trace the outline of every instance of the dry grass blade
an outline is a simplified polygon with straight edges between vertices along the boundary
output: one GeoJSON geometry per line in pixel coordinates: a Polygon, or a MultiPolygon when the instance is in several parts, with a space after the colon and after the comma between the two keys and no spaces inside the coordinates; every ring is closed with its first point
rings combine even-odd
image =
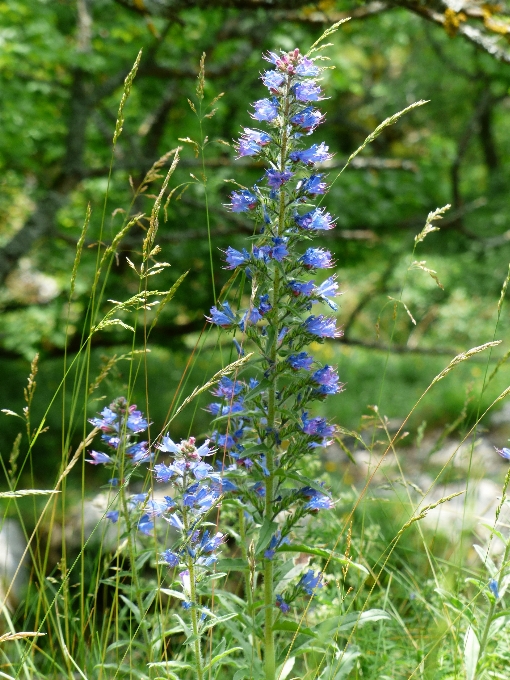
{"type": "Polygon", "coordinates": [[[430,387],[442,379],[457,365],[467,360],[473,356],[489,348],[495,347],[501,344],[501,341],[492,341],[480,346],[475,347],[465,352],[458,355],[449,363],[447,367],[436,376],[431,383],[430,387]]]}
{"type": "Polygon", "coordinates": [[[510,281],[510,263],[508,271],[507,276],[503,284],[498,305],[498,316],[500,315],[503,303],[506,293],[508,285],[510,281]]]}
{"type": "Polygon", "coordinates": [[[328,37],[337,31],[340,26],[348,21],[350,21],[350,17],[344,18],[334,24],[324,31],[322,35],[316,40],[307,52],[306,57],[308,57],[313,53],[324,47],[318,48],[319,45],[328,37]]]}
{"type": "Polygon", "coordinates": [[[20,490],[4,492],[0,492],[0,498],[18,498],[27,496],[42,495],[49,495],[58,493],[62,492],[55,490],[45,490],[29,489],[24,490],[20,490]]]}
{"type": "Polygon", "coordinates": [[[45,636],[45,633],[37,632],[20,632],[16,633],[9,633],[0,635],[0,643],[8,641],[23,639],[24,638],[45,636]]]}
{"type": "Polygon", "coordinates": [[[71,300],[74,292],[77,272],[81,258],[83,247],[91,216],[91,206],[88,202],[85,219],[83,226],[82,231],[79,238],[76,249],[76,253],[72,271],[70,289],[69,299],[71,300]]]}
{"type": "Polygon", "coordinates": [[[436,502],[425,507],[423,509],[419,514],[413,517],[404,524],[396,535],[394,539],[395,543],[399,539],[406,529],[410,527],[414,523],[424,518],[428,513],[428,512],[458,496],[462,495],[465,491],[460,491],[447,496],[440,499],[436,502]]]}
{"type": "Polygon", "coordinates": [[[250,359],[253,354],[252,352],[230,364],[226,367],[218,372],[206,383],[200,387],[195,388],[191,394],[186,398],[173,415],[168,422],[168,423],[172,422],[177,415],[197,396],[211,387],[219,381],[223,377],[237,370],[250,359]]]}
{"type": "Polygon", "coordinates": [[[130,93],[132,85],[138,69],[142,54],[142,50],[140,50],[132,68],[126,77],[124,83],[124,88],[122,97],[119,106],[117,117],[115,130],[113,138],[113,145],[115,146],[123,128],[124,118],[124,108],[130,93]]]}

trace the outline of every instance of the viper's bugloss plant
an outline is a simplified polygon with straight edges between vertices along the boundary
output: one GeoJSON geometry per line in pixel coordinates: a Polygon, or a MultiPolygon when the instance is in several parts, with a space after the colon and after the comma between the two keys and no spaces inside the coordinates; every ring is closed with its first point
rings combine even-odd
{"type": "Polygon", "coordinates": [[[295,51],[267,54],[264,58],[274,67],[261,75],[270,95],[253,103],[252,119],[265,124],[266,129],[245,128],[236,146],[239,157],[252,156],[267,164],[266,171],[250,190],[242,186],[231,194],[229,209],[253,219],[256,226],[251,246],[240,251],[228,246],[225,252],[226,268],[243,274],[252,283],[249,306],[236,312],[226,300],[212,307],[208,321],[233,334],[239,353],[249,344],[257,356],[242,369],[253,374],[250,381],[223,379],[215,394],[223,400],[207,407],[216,416],[213,440],[224,457],[223,474],[236,485],[237,498],[242,499],[241,521],[248,524],[240,533],[248,542],[257,533],[254,560],[264,579],[263,602],[256,606],[264,613],[264,664],[266,680],[273,680],[276,672],[275,617],[286,614],[300,593],[312,596],[323,584],[322,574],[310,570],[280,593],[275,591],[276,574],[282,575],[283,555],[305,517],[333,507],[333,501],[324,486],[303,476],[304,460],[332,442],[336,426],[310,414],[312,404],[344,389],[334,367],[322,365],[303,349],[314,343],[342,336],[334,317],[315,312],[315,305],[337,310],[334,298],[340,295],[335,275],[320,281],[320,270],[334,266],[330,251],[308,246],[315,234],[334,227],[334,218],[324,209],[311,202],[329,190],[324,174],[316,172],[316,164],[332,158],[325,143],[309,145],[308,138],[325,119],[314,104],[324,98],[320,83],[322,57],[295,51]]]}

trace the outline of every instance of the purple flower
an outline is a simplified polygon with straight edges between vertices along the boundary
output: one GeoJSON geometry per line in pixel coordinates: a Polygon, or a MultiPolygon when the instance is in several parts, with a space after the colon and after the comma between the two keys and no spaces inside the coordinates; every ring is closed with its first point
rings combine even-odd
{"type": "Polygon", "coordinates": [[[343,390],[343,384],[339,384],[339,379],[338,375],[333,367],[327,365],[312,374],[311,380],[319,385],[317,392],[324,395],[337,393],[343,390]]]}
{"type": "Polygon", "coordinates": [[[317,576],[315,576],[313,570],[308,570],[307,573],[302,576],[298,584],[298,585],[302,587],[308,595],[313,595],[314,590],[317,588],[322,588],[321,578],[322,576],[321,572],[318,572],[317,576]]]}
{"type": "Polygon", "coordinates": [[[105,453],[93,451],[89,451],[89,455],[91,455],[92,459],[86,459],[86,462],[90,462],[94,465],[103,464],[108,464],[113,463],[113,459],[105,453]]]}
{"type": "Polygon", "coordinates": [[[173,466],[168,466],[163,463],[154,465],[154,471],[156,474],[156,481],[163,483],[168,483],[173,477],[176,473],[173,466]]]}
{"type": "Polygon", "coordinates": [[[299,295],[310,296],[314,291],[315,287],[313,281],[304,282],[300,282],[295,280],[288,281],[288,286],[291,290],[294,296],[298,297],[299,295]]]}
{"type": "Polygon", "coordinates": [[[327,161],[332,158],[333,154],[328,153],[328,147],[323,142],[319,145],[315,144],[308,149],[299,151],[292,152],[289,157],[294,162],[301,162],[312,167],[315,163],[327,161]]]}
{"type": "Polygon", "coordinates": [[[280,172],[272,169],[266,170],[266,174],[268,185],[274,189],[278,189],[292,177],[294,173],[289,171],[280,172]]]}
{"type": "Polygon", "coordinates": [[[239,251],[229,246],[225,251],[227,265],[226,269],[234,269],[239,266],[240,266],[250,260],[250,256],[246,249],[239,251]]]}
{"type": "Polygon", "coordinates": [[[244,383],[237,381],[235,382],[228,378],[227,376],[222,377],[217,386],[211,393],[216,396],[225,398],[231,400],[242,391],[244,387],[244,383]]]}
{"type": "Polygon", "coordinates": [[[294,86],[293,89],[295,96],[298,101],[306,102],[311,101],[318,101],[324,98],[321,96],[322,92],[320,86],[316,83],[312,81],[305,81],[294,86]]]}
{"type": "Polygon", "coordinates": [[[169,567],[178,567],[180,560],[180,556],[176,553],[168,549],[159,555],[169,567]]]}
{"type": "Polygon", "coordinates": [[[247,190],[243,190],[238,192],[233,192],[230,197],[231,199],[231,208],[232,212],[237,213],[244,212],[249,210],[253,210],[257,204],[257,198],[254,194],[247,190]]]}
{"type": "Polygon", "coordinates": [[[282,539],[280,530],[278,530],[271,538],[270,542],[268,546],[264,553],[264,557],[269,560],[273,560],[277,548],[281,545],[285,543],[290,543],[287,537],[282,539]]]}
{"type": "Polygon", "coordinates": [[[323,509],[333,509],[334,505],[330,498],[325,495],[318,495],[313,497],[310,501],[305,504],[304,508],[313,511],[317,511],[323,509]]]}
{"type": "Polygon", "coordinates": [[[253,105],[255,110],[252,116],[255,120],[271,122],[278,116],[278,102],[274,99],[266,99],[268,98],[256,101],[253,105]]]}
{"type": "Polygon", "coordinates": [[[261,78],[265,86],[274,94],[278,94],[278,88],[281,86],[285,79],[283,74],[276,71],[266,71],[261,78]]]}
{"type": "Polygon", "coordinates": [[[118,430],[118,425],[117,423],[118,415],[109,408],[105,407],[101,413],[102,418],[93,418],[88,421],[91,423],[104,431],[118,430]]]}
{"type": "Polygon", "coordinates": [[[150,459],[151,455],[150,451],[147,450],[148,442],[144,441],[132,445],[127,448],[125,452],[128,457],[130,458],[133,463],[138,463],[144,460],[150,459]]]}
{"type": "Polygon", "coordinates": [[[110,511],[106,513],[105,517],[114,523],[116,523],[118,521],[119,517],[119,511],[110,511]]]}
{"type": "Polygon", "coordinates": [[[181,451],[179,446],[170,438],[167,433],[163,438],[162,443],[158,443],[155,445],[157,449],[161,450],[162,452],[169,453],[179,454],[181,451]]]}
{"type": "Polygon", "coordinates": [[[304,369],[305,370],[310,370],[313,363],[313,358],[305,352],[301,352],[301,353],[289,356],[286,360],[294,370],[304,369]]]}
{"type": "Polygon", "coordinates": [[[334,338],[342,336],[342,332],[336,329],[335,318],[324,317],[323,315],[315,316],[312,315],[305,320],[305,328],[308,333],[324,338],[334,338]]]}
{"type": "Polygon", "coordinates": [[[298,65],[295,71],[297,75],[304,77],[314,77],[320,74],[320,69],[315,65],[313,61],[305,57],[304,56],[302,60],[298,65]]]}
{"type": "Polygon", "coordinates": [[[144,418],[141,411],[136,410],[136,405],[132,405],[130,408],[130,413],[127,420],[127,427],[134,433],[138,433],[143,431],[147,429],[148,425],[148,421],[144,418]]]}
{"type": "Polygon", "coordinates": [[[216,324],[223,328],[229,328],[235,321],[235,316],[230,307],[228,302],[218,304],[223,308],[221,309],[215,306],[210,309],[211,317],[205,317],[208,322],[216,324]]]}
{"type": "MultiPolygon", "coordinates": [[[[510,450],[509,448],[505,448],[499,449],[495,447],[495,449],[499,455],[503,457],[506,460],[510,460],[510,450]]],[[[92,455],[93,451],[91,454],[92,455]]]]}
{"type": "Polygon", "coordinates": [[[312,198],[316,196],[321,194],[325,194],[328,188],[328,183],[322,182],[323,174],[319,174],[315,175],[312,175],[298,184],[297,189],[302,192],[307,194],[312,198]]]}
{"type": "Polygon", "coordinates": [[[305,411],[302,415],[302,419],[303,425],[302,429],[305,434],[312,436],[328,437],[335,433],[335,425],[328,425],[326,419],[319,417],[308,419],[308,415],[305,411]]]}
{"type": "Polygon", "coordinates": [[[307,107],[292,117],[289,121],[295,126],[300,128],[309,134],[311,134],[324,119],[324,117],[319,110],[313,109],[313,107],[307,107]]]}
{"type": "Polygon", "coordinates": [[[327,298],[331,297],[335,297],[339,295],[338,291],[338,284],[336,280],[336,276],[332,276],[327,279],[319,286],[315,289],[314,294],[317,297],[323,300],[327,304],[335,311],[338,309],[338,306],[327,298]]]}
{"type": "Polygon", "coordinates": [[[283,237],[273,237],[273,245],[269,252],[270,257],[274,259],[279,262],[282,262],[283,258],[288,255],[288,251],[286,246],[287,238],[283,237]]]}
{"type": "Polygon", "coordinates": [[[215,439],[216,443],[220,449],[224,449],[228,450],[233,448],[236,444],[235,439],[229,434],[222,434],[216,433],[216,437],[215,439]]]}
{"type": "Polygon", "coordinates": [[[264,146],[271,142],[271,136],[264,132],[248,128],[244,128],[244,132],[239,141],[238,146],[238,151],[239,157],[257,155],[260,151],[262,146],[264,146]]]}
{"type": "Polygon", "coordinates": [[[208,486],[202,486],[202,488],[198,482],[189,487],[183,495],[183,502],[186,507],[194,508],[196,510],[200,513],[205,512],[210,509],[218,497],[208,486]]]}
{"type": "Polygon", "coordinates": [[[279,594],[277,595],[276,596],[276,607],[278,607],[282,613],[283,614],[287,614],[290,610],[290,605],[284,601],[283,596],[279,594]]]}
{"type": "Polygon", "coordinates": [[[335,225],[330,214],[326,212],[321,208],[315,208],[315,209],[301,216],[297,214],[294,219],[297,225],[302,228],[309,231],[316,230],[331,230],[335,225]]]}
{"type": "Polygon", "coordinates": [[[330,252],[321,248],[308,248],[304,254],[298,260],[308,269],[323,269],[333,267],[333,261],[330,252]]]}

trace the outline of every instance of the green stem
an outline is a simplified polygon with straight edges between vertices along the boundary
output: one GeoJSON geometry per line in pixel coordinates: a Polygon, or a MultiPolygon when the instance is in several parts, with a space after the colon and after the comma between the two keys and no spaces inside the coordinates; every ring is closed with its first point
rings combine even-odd
{"type": "MultiPolygon", "coordinates": [[[[274,623],[274,569],[272,560],[265,560],[264,573],[265,640],[264,660],[265,664],[265,680],[274,680],[276,671],[274,635],[273,627],[274,623]]],[[[278,335],[280,330],[280,319],[278,313],[281,280],[278,266],[275,262],[273,286],[273,299],[272,304],[275,316],[275,330],[270,353],[271,368],[276,369],[278,335]]],[[[266,478],[265,509],[264,518],[269,522],[273,520],[273,502],[275,478],[274,469],[275,451],[271,447],[266,454],[266,463],[269,474],[266,478]]],[[[280,172],[285,172],[288,139],[287,122],[289,115],[289,79],[287,79],[285,99],[285,106],[282,125],[282,130],[280,164],[280,172]]],[[[275,373],[274,378],[268,390],[268,429],[274,430],[276,419],[276,403],[277,379],[275,373]]],[[[282,236],[285,228],[285,198],[283,189],[280,189],[280,204],[278,226],[278,236],[282,236]]]]}
{"type": "MultiPolygon", "coordinates": [[[[191,619],[194,638],[194,650],[196,669],[196,676],[197,680],[203,680],[204,675],[203,668],[203,664],[197,614],[197,601],[195,577],[195,573],[193,560],[190,555],[187,563],[190,579],[191,619]]],[[[185,509],[183,509],[183,524],[186,535],[188,534],[189,528],[188,515],[185,509]]],[[[186,478],[183,481],[183,488],[186,488],[186,478]]]]}

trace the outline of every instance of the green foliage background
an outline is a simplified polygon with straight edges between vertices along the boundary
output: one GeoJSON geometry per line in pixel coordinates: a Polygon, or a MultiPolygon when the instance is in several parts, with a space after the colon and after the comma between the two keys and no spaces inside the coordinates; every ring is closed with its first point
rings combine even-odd
{"type": "MultiPolygon", "coordinates": [[[[186,100],[193,93],[201,53],[206,52],[206,98],[225,92],[204,131],[212,142],[206,149],[206,167],[215,287],[218,292],[228,279],[220,251],[228,246],[242,247],[250,226],[223,209],[231,187],[226,178],[248,185],[259,177],[261,169],[235,160],[233,149],[213,141],[219,138],[230,143],[249,122],[249,103],[266,95],[259,78],[262,51],[307,46],[336,18],[352,13],[354,18],[334,36],[328,54],[334,67],[325,78],[327,123],[313,140],[326,139],[339,167],[381,120],[421,98],[430,101],[387,129],[334,185],[325,202],[337,219],[337,228],[323,243],[334,252],[344,296],[340,314],[346,337],[321,349],[324,361],[338,363],[348,391],[327,403],[328,415],[346,427],[356,427],[368,404],[378,403],[387,416],[403,418],[429,382],[456,353],[492,339],[499,294],[507,272],[510,249],[508,204],[510,127],[508,122],[510,67],[445,24],[427,22],[428,3],[418,15],[412,6],[338,1],[305,5],[299,2],[252,3],[150,2],[5,0],[0,3],[0,89],[0,274],[3,284],[0,294],[0,406],[20,412],[23,406],[22,387],[35,351],[42,355],[33,417],[41,416],[62,377],[70,274],[88,202],[93,213],[71,307],[71,331],[67,338],[70,359],[78,347],[95,266],[114,126],[123,80],[141,47],[143,55],[114,159],[104,238],[109,243],[119,228],[132,193],[156,158],[181,144],[185,147],[170,186],[174,187],[202,171],[192,146],[178,139],[199,136],[197,121],[186,100]],[[429,211],[450,202],[452,206],[439,231],[427,237],[414,258],[437,272],[443,290],[422,270],[407,272],[415,239],[429,211]],[[405,280],[404,300],[417,324],[400,307],[393,334],[394,305],[387,297],[398,298],[405,280]]],[[[204,317],[213,302],[203,189],[193,184],[170,208],[157,236],[170,267],[158,276],[157,288],[169,288],[185,270],[190,272],[173,301],[164,310],[149,343],[148,392],[152,420],[162,423],[189,355],[204,327],[204,317]]],[[[453,421],[465,400],[466,386],[483,378],[485,366],[475,360],[441,385],[410,424],[415,428],[425,419],[431,425],[453,421]]],[[[104,293],[104,313],[110,309],[109,299],[121,300],[136,292],[138,283],[125,258],[139,262],[144,230],[137,225],[124,240],[104,293]]],[[[37,442],[36,475],[52,474],[51,461],[60,459],[60,406],[48,413],[49,431],[37,442]]],[[[130,334],[117,328],[97,334],[92,345],[95,370],[106,360],[130,349],[130,334]]],[[[210,336],[187,385],[201,384],[220,364],[219,354],[210,359],[216,340],[210,336]]],[[[128,363],[120,361],[102,384],[100,393],[107,401],[126,389],[128,363]]],[[[185,413],[172,428],[177,437],[186,435],[193,417],[195,433],[207,431],[207,420],[199,409],[185,413]]],[[[16,419],[5,416],[2,423],[1,452],[6,456],[19,429],[16,419]]],[[[509,382],[504,365],[486,395],[487,401],[509,382]]],[[[150,213],[153,198],[138,200],[132,210],[150,213]]],[[[146,385],[141,380],[134,393],[140,405],[146,404],[146,385]]],[[[509,316],[503,315],[497,338],[507,338],[509,316]]],[[[91,402],[91,413],[104,402],[91,402]]]]}

